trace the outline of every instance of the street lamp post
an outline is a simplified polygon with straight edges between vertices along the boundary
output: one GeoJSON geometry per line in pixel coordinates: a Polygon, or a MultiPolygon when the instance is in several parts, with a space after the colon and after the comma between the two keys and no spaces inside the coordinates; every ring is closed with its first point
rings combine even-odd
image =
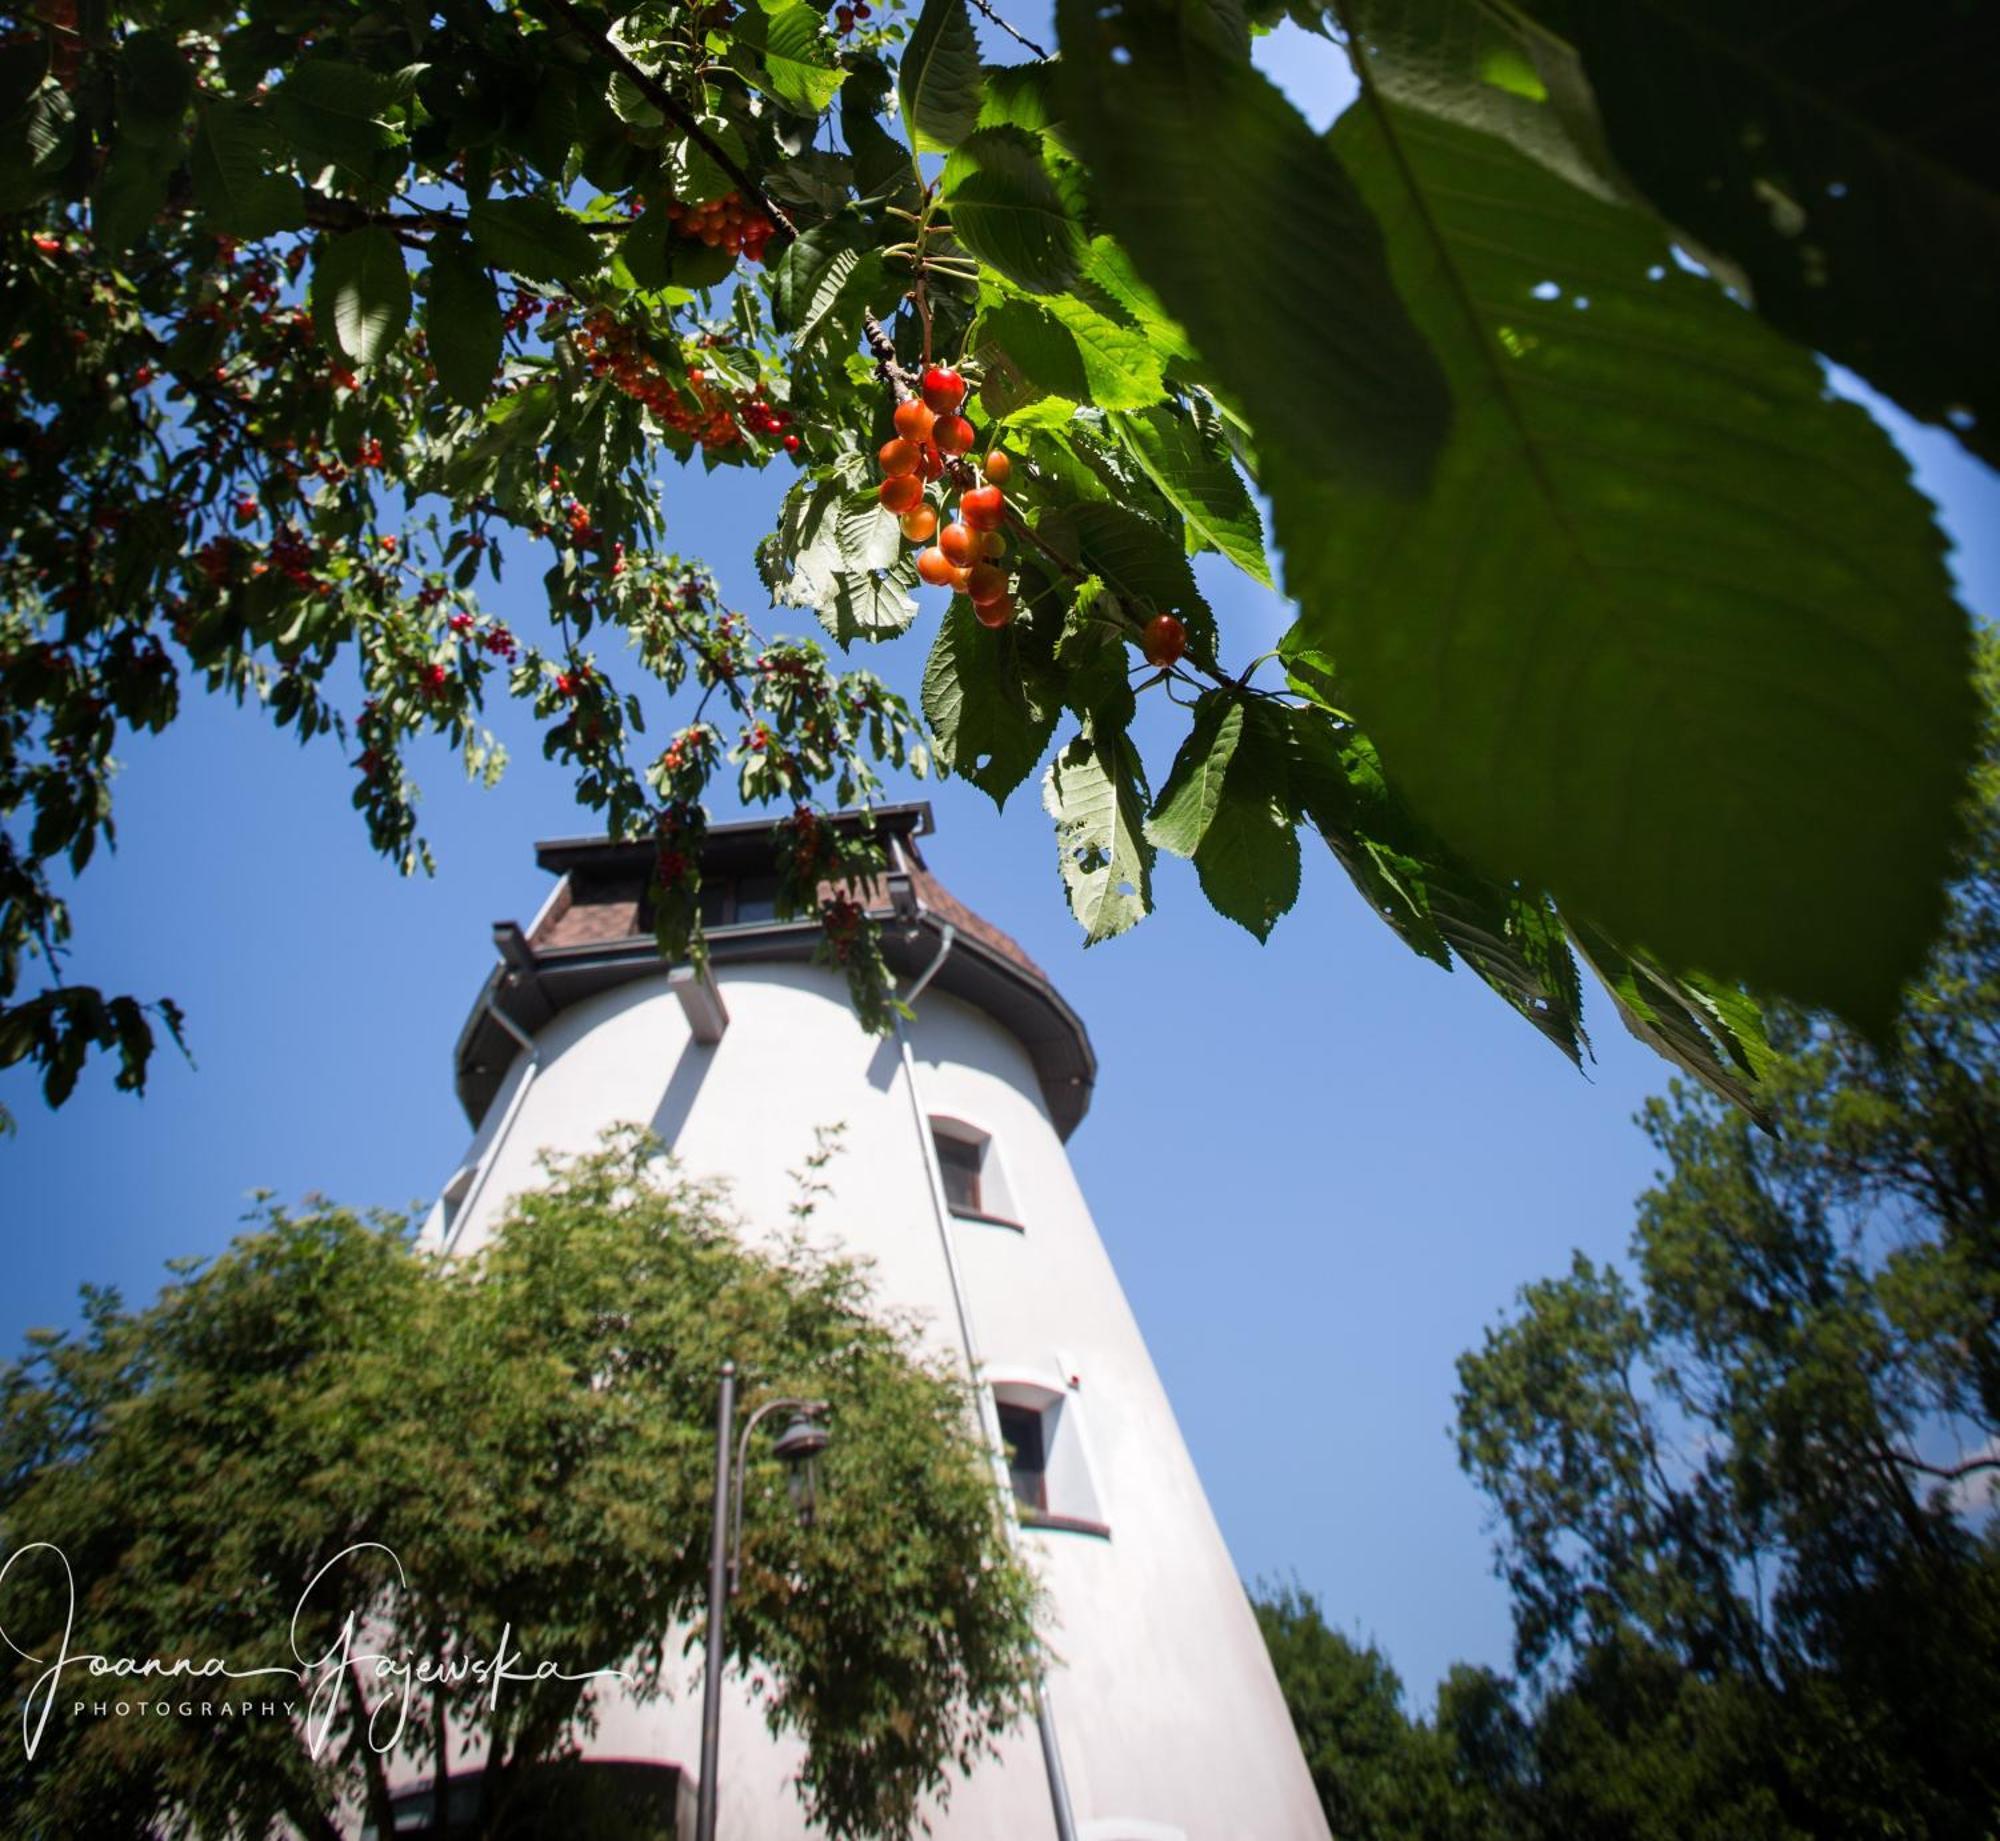
{"type": "Polygon", "coordinates": [[[748,1417],[732,1451],[737,1385],[735,1362],[726,1360],[721,1367],[717,1422],[715,1498],[711,1534],[701,1755],[697,1808],[696,1841],[715,1841],[721,1701],[727,1604],[739,1585],[743,1512],[743,1488],[751,1433],[768,1414],[789,1408],[794,1416],[774,1443],[773,1451],[786,1465],[788,1490],[802,1525],[811,1526],[816,1507],[818,1455],[829,1445],[830,1436],[820,1421],[828,1411],[828,1403],[783,1397],[762,1403],[748,1417]]]}

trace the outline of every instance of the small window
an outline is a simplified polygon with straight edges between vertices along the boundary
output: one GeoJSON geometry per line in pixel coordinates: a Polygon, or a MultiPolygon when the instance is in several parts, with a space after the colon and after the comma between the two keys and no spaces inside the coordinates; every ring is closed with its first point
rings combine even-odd
{"type": "Polygon", "coordinates": [[[983,1214],[981,1173],[983,1164],[982,1145],[938,1131],[934,1134],[947,1205],[955,1214],[983,1214]]]}
{"type": "Polygon", "coordinates": [[[1006,1453],[1013,1492],[1023,1506],[1044,1512],[1048,1508],[1047,1469],[1043,1412],[1026,1405],[1002,1401],[997,1404],[1000,1430],[1006,1453]]]}
{"type": "Polygon", "coordinates": [[[767,923],[775,920],[777,911],[778,878],[774,875],[740,877],[735,886],[734,924],[743,925],[767,923]]]}
{"type": "Polygon", "coordinates": [[[1076,1401],[1072,1393],[1024,1378],[994,1382],[994,1401],[1019,1521],[1025,1526],[1109,1537],[1109,1532],[1086,1457],[1076,1401]]]}

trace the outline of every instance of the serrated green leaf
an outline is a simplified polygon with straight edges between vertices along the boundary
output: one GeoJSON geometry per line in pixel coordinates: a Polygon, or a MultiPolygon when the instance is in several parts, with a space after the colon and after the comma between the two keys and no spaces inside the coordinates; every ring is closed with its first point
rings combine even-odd
{"type": "Polygon", "coordinates": [[[1044,806],[1056,823],[1059,865],[1069,906],[1091,945],[1127,930],[1150,912],[1153,847],[1144,834],[1145,786],[1136,750],[1123,732],[1097,733],[1089,723],[1057,756],[1044,777],[1044,806]]]}
{"type": "Polygon", "coordinates": [[[1122,444],[1187,524],[1190,546],[1218,551],[1266,588],[1273,587],[1259,513],[1218,434],[1202,428],[1195,415],[1161,406],[1114,419],[1122,444]]]}
{"type": "Polygon", "coordinates": [[[655,200],[619,241],[619,256],[637,287],[655,293],[671,284],[672,277],[671,245],[674,235],[674,227],[664,202],[655,200]]]}
{"type": "Polygon", "coordinates": [[[936,745],[936,760],[941,772],[958,774],[980,788],[1000,806],[1032,770],[1053,734],[1061,699],[1045,681],[1044,671],[1025,656],[1017,624],[996,631],[979,625],[969,600],[955,595],[945,614],[925,668],[921,706],[936,745]]]}
{"type": "Polygon", "coordinates": [[[428,351],[445,395],[466,407],[481,408],[490,396],[504,345],[502,316],[493,277],[462,237],[434,241],[427,270],[425,325],[428,351]]]}
{"type": "Polygon", "coordinates": [[[1055,65],[1054,60],[987,67],[984,73],[982,100],[977,124],[980,129],[1004,126],[1018,128],[1039,136],[1058,128],[1055,106],[1055,65]]]}
{"type": "Polygon", "coordinates": [[[259,238],[305,227],[305,193],[293,178],[268,171],[269,152],[265,132],[252,105],[241,101],[225,100],[200,104],[190,168],[196,197],[217,228],[241,238],[259,238]]]}
{"type": "Polygon", "coordinates": [[[194,91],[194,75],[172,34],[155,30],[136,32],[118,49],[119,144],[145,145],[158,149],[177,147],[185,114],[194,91]]]}
{"type": "Polygon", "coordinates": [[[1083,567],[1099,576],[1135,615],[1174,612],[1186,626],[1189,653],[1198,662],[1213,662],[1217,635],[1213,613],[1200,591],[1182,546],[1160,527],[1124,504],[1093,502],[1065,507],[1050,528],[1068,532],[1083,567]]]}
{"type": "Polygon", "coordinates": [[[399,104],[393,80],[357,65],[330,57],[312,56],[298,62],[273,92],[269,103],[275,125],[309,170],[328,163],[366,174],[376,154],[397,144],[401,135],[385,118],[399,104]]]}
{"type": "Polygon", "coordinates": [[[787,107],[806,116],[817,116],[830,106],[846,78],[846,71],[830,58],[823,36],[824,12],[802,0],[772,10],[764,20],[760,50],[771,93],[787,107]]]}
{"type": "Polygon", "coordinates": [[[968,250],[1022,288],[1045,295],[1067,287],[1076,279],[1083,240],[1033,137],[1014,126],[978,129],[951,152],[941,178],[953,233],[968,250]]]}
{"type": "MultiPolygon", "coordinates": [[[[1221,766],[1218,801],[1200,830],[1193,856],[1200,884],[1214,908],[1262,941],[1297,900],[1300,878],[1300,852],[1289,802],[1286,712],[1265,703],[1234,703],[1235,725],[1225,712],[1217,735],[1236,725],[1240,731],[1221,766]]],[[[1191,830],[1199,795],[1184,795],[1166,815],[1169,828],[1183,841],[1191,830]]],[[[1210,782],[1205,771],[1198,778],[1205,789],[1210,782]]]]}
{"type": "Polygon", "coordinates": [[[1160,356],[1141,331],[1123,326],[1074,295],[1055,295],[1046,301],[1051,314],[1073,341],[1080,358],[1085,381],[1084,398],[1107,410],[1138,410],[1159,402],[1167,395],[1160,356]]]}
{"type": "Polygon", "coordinates": [[[1100,235],[1089,240],[1083,264],[1083,279],[1130,322],[1138,327],[1163,361],[1193,361],[1197,355],[1184,329],[1169,315],[1155,292],[1140,278],[1127,252],[1112,238],[1100,235]]]}
{"type": "Polygon", "coordinates": [[[579,279],[599,266],[599,239],[576,218],[548,200],[534,197],[483,198],[472,202],[468,215],[473,242],[491,265],[534,281],[567,282],[579,279]]]}
{"type": "Polygon", "coordinates": [[[902,55],[898,75],[898,94],[909,141],[917,151],[947,152],[977,128],[982,98],[982,74],[978,47],[964,0],[926,0],[902,55]]]}
{"type": "Polygon", "coordinates": [[[1565,7],[1613,156],[1668,219],[1746,274],[1757,311],[1790,336],[1850,366],[1917,416],[1947,425],[1988,462],[2000,465],[2000,379],[1992,358],[1994,327],[2000,323],[2000,171],[1992,152],[1990,83],[1997,37],[1989,7],[1942,4],[1903,7],[1873,20],[1788,34],[1767,31],[1759,10],[1716,0],[1633,0],[1617,7],[1565,7]]]}
{"type": "Polygon", "coordinates": [[[1563,911],[1656,955],[1882,1025],[1933,935],[1973,730],[1966,623],[1950,596],[1940,536],[1901,459],[1861,409],[1828,399],[1820,369],[1703,278],[1683,271],[1648,218],[1581,194],[1495,140],[1378,100],[1344,116],[1333,137],[1381,218],[1400,282],[1451,373],[1459,423],[1428,500],[1414,507],[1360,484],[1331,489],[1280,448],[1260,453],[1305,641],[1339,660],[1343,685],[1416,809],[1468,861],[1552,892],[1563,911]]]}
{"type": "Polygon", "coordinates": [[[1758,1081],[1774,1061],[1756,1005],[1742,992],[1704,980],[1677,980],[1645,955],[1627,952],[1597,929],[1578,924],[1570,929],[1578,953],[1603,982],[1630,1033],[1769,1131],[1773,1117],[1758,1081]]]}
{"type": "Polygon", "coordinates": [[[909,629],[919,611],[915,595],[919,582],[912,551],[896,556],[886,568],[842,568],[831,572],[815,608],[822,625],[844,647],[856,641],[875,642],[896,637],[909,629]]]}
{"type": "Polygon", "coordinates": [[[1156,846],[1183,857],[1194,857],[1222,805],[1224,781],[1244,731],[1243,701],[1220,690],[1210,690],[1197,700],[1189,733],[1184,740],[1146,823],[1147,836],[1156,846]]]}
{"type": "Polygon", "coordinates": [[[401,251],[392,232],[378,226],[320,237],[314,242],[310,299],[314,321],[335,350],[355,365],[371,365],[393,347],[408,323],[411,306],[410,286],[401,251]]]}
{"type": "Polygon", "coordinates": [[[139,241],[164,207],[173,166],[156,147],[122,139],[115,145],[91,192],[92,240],[104,255],[123,253],[139,241]]]}
{"type": "Polygon", "coordinates": [[[1251,65],[1226,9],[1176,6],[1171,0],[1059,0],[1065,128],[1089,164],[1095,208],[1255,427],[1261,448],[1283,448],[1302,472],[1420,493],[1451,424],[1451,402],[1442,376],[1390,280],[1378,228],[1342,164],[1275,86],[1251,65]]]}
{"type": "Polygon", "coordinates": [[[1125,730],[1136,715],[1136,701],[1129,674],[1130,656],[1116,598],[1092,575],[1074,588],[1055,650],[1055,661],[1062,674],[1062,701],[1081,718],[1094,722],[1099,730],[1125,730]]]}

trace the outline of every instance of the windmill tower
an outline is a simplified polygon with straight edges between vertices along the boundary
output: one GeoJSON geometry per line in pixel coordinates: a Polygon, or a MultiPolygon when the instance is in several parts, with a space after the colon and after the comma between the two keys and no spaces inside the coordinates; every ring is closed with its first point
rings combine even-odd
{"type": "MultiPolygon", "coordinates": [[[[1083,1024],[1021,948],[942,889],[918,852],[931,812],[919,803],[875,812],[892,867],[871,903],[887,924],[889,961],[918,1014],[899,1036],[871,1037],[855,1021],[840,974],[811,962],[817,924],[777,921],[768,822],[714,828],[702,859],[713,982],[662,964],[643,915],[651,848],[596,839],[543,843],[537,860],[561,879],[531,927],[496,926],[499,956],[456,1046],[457,1088],[476,1135],[426,1230],[435,1244],[468,1251],[489,1235],[510,1196],[535,1184],[538,1152],[587,1150],[614,1121],[647,1122],[693,1176],[727,1176],[748,1220],[784,1221],[796,1168],[821,1124],[846,1125],[834,1198],[814,1224],[872,1261],[881,1300],[920,1312],[937,1342],[980,1375],[1010,1453],[1011,1509],[1055,1616],[1043,1719],[959,1785],[933,1831],[947,1841],[1320,1841],[1328,1833],[1261,1638],[1161,1386],[1064,1152],[1090,1100],[1096,1064],[1083,1024]]],[[[771,1738],[747,1693],[730,1688],[721,1732],[719,1832],[731,1841],[801,1841],[805,1822],[790,1783],[799,1756],[771,1738]]],[[[649,1772],[684,1802],[700,1756],[698,1696],[643,1707],[608,1703],[589,1751],[612,1771],[649,1772]]]]}

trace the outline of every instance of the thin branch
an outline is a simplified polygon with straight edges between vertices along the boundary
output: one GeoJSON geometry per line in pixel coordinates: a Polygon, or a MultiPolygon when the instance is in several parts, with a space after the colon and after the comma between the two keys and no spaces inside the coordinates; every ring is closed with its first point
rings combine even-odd
{"type": "Polygon", "coordinates": [[[795,222],[736,161],[732,155],[692,116],[684,105],[654,76],[647,72],[603,31],[593,26],[573,0],[547,0],[547,4],[580,36],[588,40],[625,75],[655,107],[710,156],[745,195],[754,198],[769,218],[793,239],[799,235],[795,222]]]}
{"type": "Polygon", "coordinates": [[[917,380],[897,359],[893,340],[878,318],[871,311],[864,311],[863,318],[864,333],[879,374],[895,390],[899,397],[912,397],[918,393],[917,380]]]}
{"type": "Polygon", "coordinates": [[[1031,52],[1039,59],[1046,62],[1050,59],[1051,54],[1026,36],[1000,15],[987,0],[971,0],[974,7],[989,21],[1031,52]]]}

